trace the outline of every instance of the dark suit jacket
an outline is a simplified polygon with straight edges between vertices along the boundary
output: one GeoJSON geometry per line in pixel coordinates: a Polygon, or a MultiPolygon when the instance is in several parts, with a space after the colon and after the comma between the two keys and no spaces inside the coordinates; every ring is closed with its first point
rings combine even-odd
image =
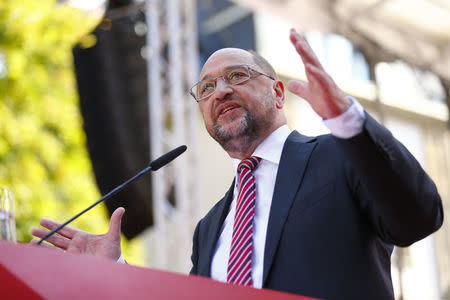
{"type": "MultiPolygon", "coordinates": [[[[327,135],[314,138],[304,136],[295,131],[290,134],[283,147],[271,206],[264,254],[263,287],[277,290],[326,299],[394,299],[390,270],[393,245],[407,246],[437,230],[444,221],[441,200],[433,182],[403,145],[392,137],[391,133],[367,114],[362,133],[350,139],[340,139],[327,135]]],[[[234,182],[226,194],[197,225],[194,235],[191,273],[209,277],[212,256],[232,199],[234,182]]]]}

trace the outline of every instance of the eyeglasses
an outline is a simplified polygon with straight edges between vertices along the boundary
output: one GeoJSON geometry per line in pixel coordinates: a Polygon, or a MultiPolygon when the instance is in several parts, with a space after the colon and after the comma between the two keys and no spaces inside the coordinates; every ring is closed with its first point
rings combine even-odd
{"type": "Polygon", "coordinates": [[[230,85],[236,85],[244,83],[251,79],[253,74],[261,75],[265,76],[273,80],[275,80],[272,76],[262,73],[252,68],[248,65],[236,65],[238,66],[233,66],[226,70],[223,74],[218,76],[214,78],[201,80],[190,89],[190,93],[194,98],[198,102],[207,98],[213,94],[216,88],[217,84],[217,79],[221,77],[224,81],[226,83],[230,85]]]}

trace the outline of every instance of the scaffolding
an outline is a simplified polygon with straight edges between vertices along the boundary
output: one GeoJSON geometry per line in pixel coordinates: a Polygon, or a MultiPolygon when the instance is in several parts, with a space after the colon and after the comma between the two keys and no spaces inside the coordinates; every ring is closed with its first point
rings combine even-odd
{"type": "Polygon", "coordinates": [[[198,169],[197,133],[198,109],[186,91],[193,85],[198,75],[198,61],[196,15],[196,5],[195,0],[146,0],[147,28],[147,57],[149,100],[150,140],[152,160],[166,152],[182,144],[188,145],[188,151],[169,166],[152,175],[153,196],[154,228],[154,238],[150,248],[149,264],[153,267],[175,271],[187,272],[190,266],[189,259],[193,222],[198,219],[199,193],[195,176],[187,176],[194,170],[198,169]],[[169,202],[169,194],[174,198],[175,202],[169,202]]]}

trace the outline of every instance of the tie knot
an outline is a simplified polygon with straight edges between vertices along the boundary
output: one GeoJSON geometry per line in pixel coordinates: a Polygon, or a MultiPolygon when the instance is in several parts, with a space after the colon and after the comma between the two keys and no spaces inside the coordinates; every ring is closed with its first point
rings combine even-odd
{"type": "Polygon", "coordinates": [[[253,156],[251,157],[250,157],[241,161],[238,166],[238,170],[241,171],[245,168],[250,170],[251,171],[255,169],[261,161],[262,159],[259,157],[253,156]]]}

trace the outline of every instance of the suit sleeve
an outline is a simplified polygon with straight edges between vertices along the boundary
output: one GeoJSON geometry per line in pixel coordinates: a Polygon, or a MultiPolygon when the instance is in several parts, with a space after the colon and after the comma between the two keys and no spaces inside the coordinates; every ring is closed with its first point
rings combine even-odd
{"type": "Polygon", "coordinates": [[[349,165],[347,176],[350,185],[362,209],[368,216],[378,234],[385,242],[400,246],[407,246],[425,237],[435,231],[443,224],[443,212],[441,199],[433,182],[409,151],[398,141],[392,135],[388,130],[374,120],[367,112],[363,132],[349,139],[343,139],[335,138],[349,165]]]}

